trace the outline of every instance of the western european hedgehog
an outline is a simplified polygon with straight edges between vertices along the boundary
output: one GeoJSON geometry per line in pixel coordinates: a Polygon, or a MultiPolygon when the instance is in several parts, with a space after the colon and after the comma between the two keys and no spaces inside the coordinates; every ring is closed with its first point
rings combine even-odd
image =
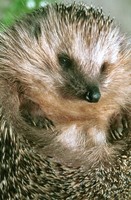
{"type": "Polygon", "coordinates": [[[106,17],[101,10],[79,4],[66,5],[62,4],[55,4],[38,10],[26,15],[21,19],[17,21],[0,35],[0,200],[7,200],[74,200],[128,200],[131,198],[130,194],[131,162],[130,158],[131,152],[131,127],[130,123],[131,113],[131,58],[130,45],[126,38],[119,30],[110,17],[106,17]]]}

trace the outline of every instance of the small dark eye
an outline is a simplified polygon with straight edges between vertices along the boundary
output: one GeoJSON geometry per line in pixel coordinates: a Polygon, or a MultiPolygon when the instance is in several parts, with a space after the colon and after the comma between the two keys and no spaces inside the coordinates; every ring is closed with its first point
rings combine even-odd
{"type": "Polygon", "coordinates": [[[106,71],[108,64],[107,62],[104,62],[101,67],[101,73],[104,73],[106,71]]]}
{"type": "Polygon", "coordinates": [[[59,63],[61,66],[62,67],[66,70],[72,67],[73,63],[71,59],[66,55],[64,54],[60,54],[62,55],[58,55],[58,59],[59,63]]]}

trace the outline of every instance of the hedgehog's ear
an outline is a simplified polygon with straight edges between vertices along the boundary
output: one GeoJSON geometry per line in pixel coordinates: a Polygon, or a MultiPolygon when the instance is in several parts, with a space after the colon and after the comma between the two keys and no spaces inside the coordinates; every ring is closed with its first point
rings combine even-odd
{"type": "Polygon", "coordinates": [[[41,33],[42,35],[41,30],[41,26],[39,22],[36,22],[38,23],[34,23],[36,24],[32,26],[32,36],[35,37],[35,38],[38,43],[40,36],[41,38],[41,33]]]}
{"type": "Polygon", "coordinates": [[[25,21],[26,19],[26,24],[23,25],[28,26],[27,28],[26,26],[26,30],[28,33],[30,38],[31,37],[33,40],[35,37],[36,41],[39,41],[40,36],[41,37],[42,32],[41,28],[41,24],[40,24],[39,20],[36,19],[35,16],[29,14],[29,16],[28,14],[26,18],[25,21]]]}

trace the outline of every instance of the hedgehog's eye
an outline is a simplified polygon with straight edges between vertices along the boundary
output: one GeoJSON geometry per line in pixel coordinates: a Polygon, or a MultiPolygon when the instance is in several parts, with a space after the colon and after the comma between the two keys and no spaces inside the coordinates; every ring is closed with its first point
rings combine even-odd
{"type": "Polygon", "coordinates": [[[100,68],[101,73],[104,73],[106,70],[108,66],[108,64],[109,63],[105,62],[101,65],[101,70],[100,68]]]}
{"type": "Polygon", "coordinates": [[[66,70],[72,67],[73,63],[71,59],[66,55],[65,54],[61,54],[59,55],[58,56],[58,61],[61,67],[65,70],[66,70]]]}

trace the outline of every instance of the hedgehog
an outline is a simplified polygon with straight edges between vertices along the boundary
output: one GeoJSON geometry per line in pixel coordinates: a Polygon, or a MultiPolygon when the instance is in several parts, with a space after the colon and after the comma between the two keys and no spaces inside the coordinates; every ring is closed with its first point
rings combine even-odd
{"type": "Polygon", "coordinates": [[[76,199],[81,200],[124,200],[129,200],[131,198],[130,175],[131,170],[130,166],[131,162],[131,126],[130,122],[131,116],[131,61],[130,44],[125,36],[110,17],[106,17],[102,10],[91,7],[86,5],[73,3],[69,5],[55,3],[39,9],[27,14],[5,30],[0,35],[0,170],[1,174],[0,179],[0,192],[1,200],[23,200],[27,199],[50,200],[55,200],[59,199],[66,200],[76,199]]]}

